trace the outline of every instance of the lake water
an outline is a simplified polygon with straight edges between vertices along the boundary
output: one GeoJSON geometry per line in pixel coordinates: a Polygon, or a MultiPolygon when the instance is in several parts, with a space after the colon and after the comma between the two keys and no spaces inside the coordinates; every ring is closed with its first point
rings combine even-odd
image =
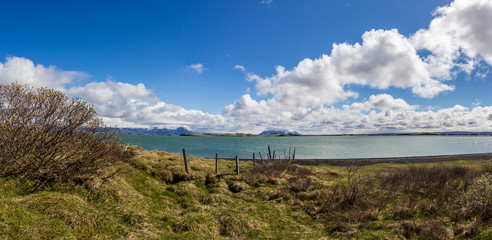
{"type": "Polygon", "coordinates": [[[220,158],[233,158],[236,154],[241,158],[247,158],[251,159],[253,151],[258,159],[258,152],[262,152],[263,157],[267,158],[267,146],[271,146],[271,152],[276,151],[282,158],[285,150],[288,155],[289,149],[296,149],[296,159],[362,158],[393,157],[420,156],[443,155],[477,153],[487,153],[492,152],[492,136],[306,136],[284,137],[205,137],[183,136],[137,135],[120,134],[122,138],[132,145],[136,145],[149,150],[160,150],[175,153],[181,153],[182,149],[186,149],[187,155],[202,157],[214,157],[217,152],[220,158]]]}

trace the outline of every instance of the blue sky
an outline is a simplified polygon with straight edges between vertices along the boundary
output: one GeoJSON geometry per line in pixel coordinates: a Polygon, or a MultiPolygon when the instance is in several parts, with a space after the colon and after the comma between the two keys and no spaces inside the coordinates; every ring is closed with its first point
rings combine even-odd
{"type": "Polygon", "coordinates": [[[95,106],[101,116],[108,124],[121,126],[162,127],[189,126],[201,131],[216,132],[232,131],[255,132],[271,128],[287,128],[306,133],[402,132],[455,130],[492,131],[492,106],[490,66],[492,62],[491,31],[492,2],[487,0],[420,0],[414,1],[390,0],[315,0],[309,1],[275,0],[225,1],[13,1],[2,3],[0,10],[0,57],[0,82],[7,83],[11,81],[55,88],[73,96],[81,97],[95,106]],[[278,71],[276,66],[282,66],[284,70],[278,71]]]}

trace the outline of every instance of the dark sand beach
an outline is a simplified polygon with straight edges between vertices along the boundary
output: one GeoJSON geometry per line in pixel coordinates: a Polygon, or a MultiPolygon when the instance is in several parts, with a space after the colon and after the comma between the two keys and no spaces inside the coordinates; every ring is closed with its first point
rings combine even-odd
{"type": "Polygon", "coordinates": [[[421,163],[442,162],[447,161],[470,160],[492,160],[492,153],[481,153],[477,154],[469,154],[449,155],[427,156],[405,157],[376,158],[365,158],[343,159],[299,159],[292,162],[300,165],[319,165],[323,164],[332,165],[344,165],[348,163],[355,165],[367,165],[383,163],[421,163]]]}

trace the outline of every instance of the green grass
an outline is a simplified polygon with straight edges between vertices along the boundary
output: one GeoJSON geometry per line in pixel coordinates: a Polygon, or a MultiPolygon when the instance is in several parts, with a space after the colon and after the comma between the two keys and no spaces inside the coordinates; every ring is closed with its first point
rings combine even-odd
{"type": "MultiPolygon", "coordinates": [[[[399,202],[391,200],[377,211],[373,208],[380,202],[371,202],[371,198],[378,199],[383,190],[377,185],[367,193],[368,205],[357,202],[351,207],[341,211],[333,207],[338,205],[336,198],[337,191],[343,191],[347,181],[346,167],[328,166],[301,167],[311,170],[306,172],[295,166],[267,169],[261,176],[251,172],[252,162],[241,162],[241,175],[231,175],[215,176],[215,159],[188,157],[191,172],[186,175],[181,155],[130,147],[131,159],[112,168],[118,169],[118,174],[106,180],[97,179],[84,184],[59,184],[48,190],[29,192],[15,179],[0,178],[0,239],[256,239],[384,239],[425,238],[426,226],[431,221],[440,221],[446,230],[451,229],[450,220],[445,216],[425,216],[419,213],[407,219],[398,219],[392,215],[399,202]]],[[[407,167],[407,164],[380,164],[363,167],[358,171],[363,178],[374,178],[383,172],[407,167]]],[[[479,161],[463,161],[411,165],[419,167],[446,166],[464,166],[480,172],[491,164],[489,160],[479,161]]],[[[480,238],[492,236],[490,222],[484,221],[475,224],[470,220],[465,219],[460,224],[477,232],[462,238],[480,238]]],[[[234,173],[235,161],[219,160],[219,174],[234,173]]]]}

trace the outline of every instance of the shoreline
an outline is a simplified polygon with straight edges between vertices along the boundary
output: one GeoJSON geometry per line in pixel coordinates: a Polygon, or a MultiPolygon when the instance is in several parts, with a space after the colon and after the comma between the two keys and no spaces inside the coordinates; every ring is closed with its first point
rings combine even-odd
{"type": "Polygon", "coordinates": [[[492,153],[479,153],[475,154],[467,154],[445,155],[424,156],[406,157],[399,157],[377,158],[360,158],[338,159],[302,159],[294,160],[293,163],[301,165],[305,165],[314,166],[323,164],[330,165],[345,165],[348,161],[352,164],[361,166],[368,165],[384,163],[400,163],[404,164],[413,163],[424,163],[443,162],[447,161],[470,160],[492,160],[492,153]]]}
{"type": "MultiPolygon", "coordinates": [[[[387,163],[398,163],[402,164],[419,163],[425,163],[444,162],[448,161],[471,160],[488,160],[492,161],[492,153],[478,153],[474,154],[466,154],[444,155],[423,156],[405,157],[397,157],[375,158],[356,158],[334,159],[297,159],[290,162],[300,165],[311,166],[326,165],[343,166],[349,163],[353,165],[363,166],[376,164],[387,163]]],[[[240,161],[252,161],[251,157],[250,159],[240,159],[240,161]]],[[[231,160],[235,160],[230,158],[220,158],[218,159],[231,160]]],[[[260,159],[256,159],[257,163],[261,161],[260,159]]],[[[210,159],[215,159],[213,158],[207,158],[210,159]]]]}
{"type": "MultiPolygon", "coordinates": [[[[259,135],[261,134],[239,133],[186,133],[175,136],[182,136],[187,137],[191,136],[196,137],[357,137],[366,136],[370,137],[375,136],[434,136],[492,136],[492,132],[424,132],[420,133],[383,133],[361,134],[298,134],[267,134],[259,135]]],[[[139,135],[153,135],[151,134],[136,134],[139,135]]]]}

